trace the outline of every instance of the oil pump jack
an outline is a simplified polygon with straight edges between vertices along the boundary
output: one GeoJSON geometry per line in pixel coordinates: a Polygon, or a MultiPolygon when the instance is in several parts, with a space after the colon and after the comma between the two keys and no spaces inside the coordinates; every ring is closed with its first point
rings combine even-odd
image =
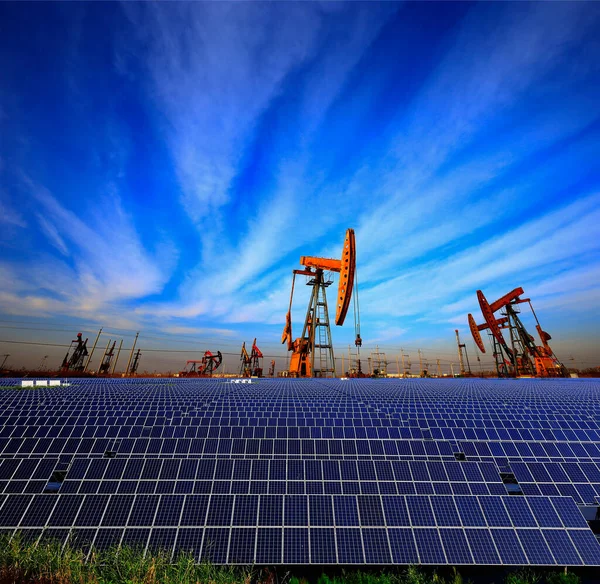
{"type": "Polygon", "coordinates": [[[182,377],[212,377],[213,372],[222,364],[222,355],[219,350],[215,356],[211,351],[206,350],[201,360],[188,360],[186,363],[186,369],[178,374],[182,377]]]}
{"type": "Polygon", "coordinates": [[[249,355],[245,347],[245,341],[243,344],[240,358],[241,362],[240,372],[240,376],[247,377],[262,377],[262,371],[263,371],[260,360],[264,357],[262,353],[256,344],[256,339],[255,337],[252,347],[251,352],[249,355]]]}
{"type": "Polygon", "coordinates": [[[82,333],[79,332],[76,339],[71,342],[71,346],[64,357],[60,370],[63,372],[72,371],[76,371],[80,372],[84,371],[84,358],[88,355],[87,344],[88,338],[84,342],[82,339],[82,333]],[[73,352],[69,358],[69,352],[73,347],[73,352]]]}
{"type": "MultiPolygon", "coordinates": [[[[288,351],[292,351],[289,372],[289,377],[322,377],[335,376],[335,364],[326,296],[326,289],[333,281],[325,275],[326,271],[340,273],[336,305],[335,323],[339,326],[343,325],[350,303],[356,276],[356,254],[354,229],[347,229],[343,246],[341,259],[335,259],[306,256],[301,257],[300,262],[305,269],[293,269],[293,279],[288,312],[282,338],[282,344],[286,342],[288,351]],[[293,340],[292,333],[291,313],[296,274],[310,277],[306,285],[313,287],[301,336],[293,340]]],[[[360,333],[360,324],[357,297],[355,293],[355,323],[356,337],[355,344],[358,350],[362,344],[360,333]]],[[[360,370],[360,357],[357,363],[360,370]]]]}
{"type": "Polygon", "coordinates": [[[115,345],[116,347],[116,341],[113,342],[112,346],[110,346],[110,339],[102,359],[101,364],[99,368],[99,374],[108,374],[110,369],[111,360],[114,355],[115,345]]]}
{"type": "Polygon", "coordinates": [[[481,352],[485,354],[485,348],[479,331],[488,329],[492,343],[496,367],[499,377],[519,377],[524,376],[547,377],[567,377],[568,373],[565,367],[556,357],[548,343],[551,337],[547,332],[543,331],[529,298],[520,298],[524,293],[522,288],[518,287],[496,301],[489,303],[481,290],[477,291],[478,300],[484,319],[484,324],[477,325],[472,315],[468,315],[469,326],[475,342],[481,352]],[[529,334],[519,316],[520,312],[518,305],[528,303],[536,322],[536,329],[541,340],[542,345],[536,345],[534,337],[529,334]],[[507,330],[510,338],[510,346],[505,340],[501,330],[507,330]],[[497,319],[493,314],[500,311],[501,318],[497,319]]]}

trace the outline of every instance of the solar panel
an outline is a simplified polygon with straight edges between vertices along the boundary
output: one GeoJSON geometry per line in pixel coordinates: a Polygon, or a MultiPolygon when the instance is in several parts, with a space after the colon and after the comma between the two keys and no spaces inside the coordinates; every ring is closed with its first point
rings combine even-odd
{"type": "Polygon", "coordinates": [[[414,564],[600,565],[600,547],[576,503],[597,506],[600,496],[600,427],[591,413],[600,407],[597,383],[580,380],[507,380],[501,384],[479,380],[262,380],[257,384],[230,384],[220,380],[90,380],[73,380],[69,387],[39,387],[27,392],[0,392],[0,526],[10,531],[21,529],[32,540],[54,533],[62,540],[80,533],[82,546],[128,544],[171,553],[188,548],[198,560],[209,559],[217,563],[414,564]]]}
{"type": "Polygon", "coordinates": [[[447,563],[438,530],[434,528],[426,528],[424,529],[418,529],[414,530],[414,535],[419,556],[420,563],[425,564],[443,564],[447,563]]]}
{"type": "Polygon", "coordinates": [[[464,531],[460,529],[441,529],[439,532],[446,556],[447,562],[451,564],[458,565],[472,564],[474,562],[470,550],[464,531]]]}
{"type": "Polygon", "coordinates": [[[523,565],[528,563],[527,559],[519,542],[516,532],[510,529],[497,529],[490,530],[497,551],[503,564],[510,565],[523,565]]]}

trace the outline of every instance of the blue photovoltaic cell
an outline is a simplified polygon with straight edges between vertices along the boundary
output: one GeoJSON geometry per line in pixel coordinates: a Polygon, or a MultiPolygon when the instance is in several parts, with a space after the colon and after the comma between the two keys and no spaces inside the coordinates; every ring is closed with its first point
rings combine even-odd
{"type": "Polygon", "coordinates": [[[575,546],[585,565],[594,566],[600,566],[600,544],[594,535],[590,530],[568,530],[568,534],[575,546]]]}
{"type": "Polygon", "coordinates": [[[94,548],[101,551],[112,547],[118,546],[121,540],[124,530],[119,528],[111,528],[107,529],[98,529],[93,544],[94,548]]]}
{"type": "Polygon", "coordinates": [[[490,527],[508,527],[512,526],[511,522],[503,503],[502,499],[498,497],[487,497],[483,496],[478,498],[480,504],[487,522],[490,527]]]}
{"type": "Polygon", "coordinates": [[[5,500],[4,504],[0,510],[0,526],[17,526],[20,522],[22,516],[31,502],[32,495],[20,495],[12,494],[5,500]]]}
{"type": "Polygon", "coordinates": [[[177,531],[176,549],[178,553],[185,552],[192,554],[196,559],[200,559],[200,554],[202,547],[202,540],[204,536],[204,529],[190,528],[184,528],[177,531]]]}
{"type": "Polygon", "coordinates": [[[461,496],[455,497],[455,502],[462,522],[465,527],[483,527],[487,525],[478,501],[475,497],[461,496]]]}
{"type": "Polygon", "coordinates": [[[515,527],[537,527],[538,525],[529,507],[527,500],[522,497],[517,497],[513,496],[511,497],[505,497],[504,502],[512,522],[515,527]]]}
{"type": "Polygon", "coordinates": [[[333,496],[334,505],[335,521],[336,526],[360,526],[356,497],[352,496],[333,496]]]}
{"type": "Polygon", "coordinates": [[[299,495],[297,496],[291,495],[284,498],[284,503],[285,507],[284,516],[284,521],[286,526],[308,526],[308,502],[307,497],[299,495]]]}
{"type": "Polygon", "coordinates": [[[181,526],[204,526],[205,522],[209,499],[209,495],[187,495],[185,501],[180,521],[181,526]]]}
{"type": "Polygon", "coordinates": [[[436,524],[433,512],[428,497],[424,496],[407,496],[406,500],[412,525],[415,526],[435,526],[436,524]]]}
{"type": "Polygon", "coordinates": [[[258,500],[258,496],[250,495],[252,496],[236,496],[232,524],[234,526],[253,526],[257,524],[258,500]]]}
{"type": "Polygon", "coordinates": [[[148,550],[153,553],[156,553],[161,550],[164,552],[172,550],[174,545],[177,533],[177,530],[172,528],[152,528],[148,544],[148,550]]]}
{"type": "MultiPolygon", "coordinates": [[[[154,521],[154,525],[159,526],[175,526],[179,525],[179,521],[184,502],[184,495],[161,495],[154,521]]],[[[202,515],[202,511],[198,510],[198,515],[202,515]]]]}
{"type": "Polygon", "coordinates": [[[260,528],[257,530],[256,561],[257,564],[277,564],[282,562],[282,551],[283,533],[281,528],[260,528]]]}
{"type": "Polygon", "coordinates": [[[561,530],[547,529],[543,529],[542,533],[557,563],[561,565],[581,565],[582,561],[580,557],[566,532],[561,530]]]}
{"type": "Polygon", "coordinates": [[[63,493],[60,497],[49,519],[48,524],[50,526],[72,526],[81,504],[84,498],[83,495],[64,495],[63,493]]]}
{"type": "Polygon", "coordinates": [[[474,560],[476,564],[491,565],[500,563],[500,559],[496,551],[495,545],[489,532],[485,530],[477,529],[466,529],[465,531],[474,560]]]}
{"type": "Polygon", "coordinates": [[[213,494],[210,499],[208,513],[206,519],[206,526],[221,526],[226,527],[231,525],[234,497],[233,495],[217,495],[213,494]]]}
{"type": "Polygon", "coordinates": [[[567,528],[573,528],[580,527],[585,528],[587,527],[587,523],[585,519],[576,504],[571,499],[564,497],[551,497],[550,499],[562,522],[567,528]]]}
{"type": "Polygon", "coordinates": [[[540,565],[554,565],[555,562],[549,549],[540,531],[531,529],[521,529],[517,531],[519,539],[530,563],[534,563],[540,565]]]}
{"type": "Polygon", "coordinates": [[[285,528],[284,531],[283,562],[286,564],[305,564],[309,563],[308,529],[304,528],[285,528]]]}
{"type": "Polygon", "coordinates": [[[362,564],[365,562],[364,558],[363,547],[360,529],[346,528],[336,528],[336,536],[338,555],[338,562],[341,564],[362,564]]]}
{"type": "Polygon", "coordinates": [[[418,529],[414,530],[414,533],[416,544],[420,559],[420,563],[425,564],[445,564],[446,562],[441,541],[439,535],[438,530],[429,528],[430,529],[418,529]]]}
{"type": "Polygon", "coordinates": [[[39,496],[34,498],[22,518],[20,525],[22,527],[33,527],[46,525],[46,523],[57,501],[55,497],[51,495],[47,495],[43,496],[39,496]]]}
{"type": "Polygon", "coordinates": [[[440,529],[439,533],[443,544],[448,563],[457,565],[472,564],[473,560],[463,529],[440,529]]]}
{"type": "Polygon", "coordinates": [[[411,529],[391,528],[388,531],[393,563],[400,564],[417,564],[419,559],[413,535],[413,531],[411,529]]]}
{"type": "Polygon", "coordinates": [[[112,526],[125,526],[134,500],[134,495],[114,495],[116,496],[111,496],[102,519],[101,525],[109,527],[112,526]]]}
{"type": "Polygon", "coordinates": [[[388,496],[381,497],[382,498],[387,526],[409,526],[410,522],[408,514],[408,511],[404,497],[388,496]]]}
{"type": "Polygon", "coordinates": [[[109,499],[109,495],[86,495],[86,496],[80,508],[76,521],[77,527],[95,527],[99,525],[109,499]]]}
{"type": "Polygon", "coordinates": [[[503,564],[510,565],[522,565],[527,563],[527,559],[522,549],[516,534],[514,530],[510,529],[491,529],[491,534],[503,564]]]}
{"type": "Polygon", "coordinates": [[[333,514],[332,499],[330,496],[318,495],[311,495],[309,498],[309,504],[310,526],[334,526],[333,514]]]}
{"type": "Polygon", "coordinates": [[[366,563],[381,564],[391,563],[391,558],[386,529],[374,528],[372,529],[366,529],[362,530],[363,543],[366,563]]]}
{"type": "Polygon", "coordinates": [[[133,505],[127,524],[130,526],[137,526],[152,525],[153,520],[159,499],[159,495],[151,495],[147,496],[138,496],[133,505]]]}
{"type": "Polygon", "coordinates": [[[359,510],[360,521],[362,526],[384,526],[385,524],[383,514],[383,510],[381,504],[381,500],[379,496],[358,496],[357,498],[359,510]]]}
{"type": "Polygon", "coordinates": [[[231,529],[231,537],[228,562],[236,564],[252,564],[254,560],[254,553],[256,534],[256,529],[252,528],[231,529]]]}
{"type": "Polygon", "coordinates": [[[334,530],[333,528],[310,528],[310,535],[311,563],[324,564],[333,564],[337,563],[336,554],[336,550],[334,530]]]}
{"type": "Polygon", "coordinates": [[[430,500],[438,526],[460,526],[462,525],[455,505],[452,497],[446,496],[435,496],[430,498],[430,500]]]}
{"type": "Polygon", "coordinates": [[[563,525],[550,500],[542,497],[529,497],[528,502],[537,521],[541,527],[562,527],[563,525]]]}

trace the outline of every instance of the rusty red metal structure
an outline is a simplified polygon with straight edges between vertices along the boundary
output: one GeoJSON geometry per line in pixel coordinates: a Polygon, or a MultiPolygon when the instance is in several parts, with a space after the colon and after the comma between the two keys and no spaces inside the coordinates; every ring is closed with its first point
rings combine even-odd
{"type": "Polygon", "coordinates": [[[261,362],[264,356],[256,344],[256,338],[255,338],[252,345],[251,353],[249,355],[245,347],[245,342],[243,343],[241,352],[240,361],[241,359],[240,375],[244,377],[262,377],[263,368],[261,362]]]}
{"type": "Polygon", "coordinates": [[[180,377],[211,377],[213,373],[222,363],[222,354],[218,350],[216,355],[211,352],[212,351],[206,350],[201,360],[188,360],[186,363],[186,369],[179,373],[180,377]]]}
{"type": "Polygon", "coordinates": [[[567,377],[567,370],[554,354],[548,343],[550,335],[542,330],[529,298],[520,298],[524,293],[523,288],[518,287],[490,304],[481,290],[477,290],[478,301],[484,320],[483,324],[477,325],[472,315],[468,313],[468,323],[476,345],[485,354],[485,347],[479,331],[488,330],[492,345],[498,375],[502,377],[521,377],[525,376],[546,377],[567,377]],[[536,345],[534,337],[528,333],[519,315],[518,305],[528,303],[537,323],[536,327],[542,344],[536,345]],[[509,343],[505,340],[502,330],[508,331],[509,343]],[[494,313],[500,312],[501,317],[497,319],[494,313]]]}

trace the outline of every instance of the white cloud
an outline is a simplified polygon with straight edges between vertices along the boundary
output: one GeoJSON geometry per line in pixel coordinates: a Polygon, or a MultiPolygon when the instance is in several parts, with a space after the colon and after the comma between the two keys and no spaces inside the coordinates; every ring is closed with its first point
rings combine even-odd
{"type": "MultiPolygon", "coordinates": [[[[7,195],[3,189],[0,189],[0,222],[6,225],[24,228],[28,226],[22,214],[9,203],[7,195]]],[[[0,167],[0,173],[2,170],[1,165],[0,167]]]]}
{"type": "Polygon", "coordinates": [[[64,241],[58,233],[57,228],[51,223],[41,214],[37,212],[36,216],[40,226],[42,230],[47,237],[51,244],[63,254],[68,257],[69,253],[67,246],[64,241]]]}
{"type": "Polygon", "coordinates": [[[98,318],[104,315],[122,319],[122,303],[160,292],[170,275],[175,259],[174,252],[169,250],[168,242],[158,246],[158,252],[153,255],[145,250],[129,216],[123,211],[118,194],[113,190],[95,206],[95,210],[87,213],[87,222],[65,207],[44,187],[23,176],[22,180],[40,210],[38,217],[42,229],[51,242],[68,259],[60,259],[48,253],[38,253],[28,264],[14,265],[3,262],[2,269],[10,271],[11,275],[0,303],[3,311],[24,314],[56,313],[87,318],[98,318]]]}

